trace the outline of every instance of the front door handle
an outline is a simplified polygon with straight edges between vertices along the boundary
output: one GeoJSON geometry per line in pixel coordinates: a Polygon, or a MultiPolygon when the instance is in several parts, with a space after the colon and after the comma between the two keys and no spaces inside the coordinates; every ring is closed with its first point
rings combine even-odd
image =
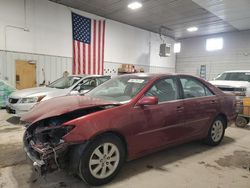
{"type": "Polygon", "coordinates": [[[211,100],[210,103],[212,104],[216,104],[217,103],[216,100],[211,100]]]}

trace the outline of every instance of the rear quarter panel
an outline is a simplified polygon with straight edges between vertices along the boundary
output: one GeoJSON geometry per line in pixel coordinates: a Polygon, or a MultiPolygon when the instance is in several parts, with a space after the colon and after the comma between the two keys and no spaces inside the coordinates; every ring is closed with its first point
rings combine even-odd
{"type": "Polygon", "coordinates": [[[236,117],[237,117],[236,108],[236,98],[234,94],[227,93],[223,93],[225,94],[219,96],[221,108],[221,112],[227,116],[227,118],[228,124],[229,124],[235,121],[236,117]]]}
{"type": "Polygon", "coordinates": [[[225,93],[221,90],[215,86],[210,83],[206,82],[207,86],[216,94],[219,100],[220,109],[220,113],[224,114],[227,118],[228,125],[229,125],[233,122],[234,122],[237,116],[236,109],[236,96],[234,94],[230,93],[225,93]]]}

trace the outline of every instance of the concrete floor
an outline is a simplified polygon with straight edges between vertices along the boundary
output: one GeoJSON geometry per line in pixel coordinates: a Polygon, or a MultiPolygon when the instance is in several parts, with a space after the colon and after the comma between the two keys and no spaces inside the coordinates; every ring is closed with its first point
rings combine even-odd
{"type": "MultiPolygon", "coordinates": [[[[226,130],[225,137],[221,145],[217,147],[210,147],[197,142],[193,142],[162,151],[131,162],[126,163],[119,174],[112,183],[105,186],[106,187],[126,188],[137,187],[164,188],[162,187],[181,188],[250,188],[250,127],[243,129],[231,127],[226,130]]],[[[79,179],[70,175],[63,171],[56,172],[45,177],[37,177],[33,171],[30,165],[26,163],[26,158],[22,149],[22,135],[25,129],[19,123],[17,119],[7,114],[4,110],[0,110],[0,188],[21,187],[40,187],[44,188],[65,187],[89,187],[79,179]]]]}

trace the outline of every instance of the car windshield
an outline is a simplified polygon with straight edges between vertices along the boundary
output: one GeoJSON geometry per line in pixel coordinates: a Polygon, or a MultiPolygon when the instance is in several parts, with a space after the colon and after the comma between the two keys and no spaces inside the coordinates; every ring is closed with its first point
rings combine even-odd
{"type": "Polygon", "coordinates": [[[129,76],[123,76],[114,78],[104,83],[91,91],[87,94],[86,95],[96,98],[122,103],[128,103],[133,97],[137,95],[142,88],[148,83],[149,79],[148,77],[133,76],[131,75],[129,76]]]}
{"type": "Polygon", "coordinates": [[[73,76],[66,76],[68,77],[64,77],[60,78],[57,80],[53,82],[49,85],[48,86],[48,87],[60,89],[64,89],[68,88],[72,86],[81,79],[81,77],[73,76]]]}
{"type": "Polygon", "coordinates": [[[224,73],[218,76],[215,80],[224,80],[239,81],[246,81],[250,82],[250,72],[227,72],[229,73],[224,73]]]}

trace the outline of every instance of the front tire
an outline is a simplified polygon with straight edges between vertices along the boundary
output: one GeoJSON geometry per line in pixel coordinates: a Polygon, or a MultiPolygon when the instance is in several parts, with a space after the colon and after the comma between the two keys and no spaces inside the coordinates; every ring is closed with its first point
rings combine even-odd
{"type": "Polygon", "coordinates": [[[209,130],[207,137],[205,139],[205,143],[209,145],[214,146],[219,145],[222,140],[224,136],[226,125],[226,124],[225,120],[221,117],[220,116],[216,118],[213,122],[209,130]]]}
{"type": "Polygon", "coordinates": [[[93,140],[83,152],[82,155],[79,166],[79,176],[88,184],[96,186],[105,184],[111,181],[117,174],[121,168],[123,163],[125,159],[125,150],[124,145],[120,138],[115,135],[111,134],[105,134],[100,136],[93,140]]]}

